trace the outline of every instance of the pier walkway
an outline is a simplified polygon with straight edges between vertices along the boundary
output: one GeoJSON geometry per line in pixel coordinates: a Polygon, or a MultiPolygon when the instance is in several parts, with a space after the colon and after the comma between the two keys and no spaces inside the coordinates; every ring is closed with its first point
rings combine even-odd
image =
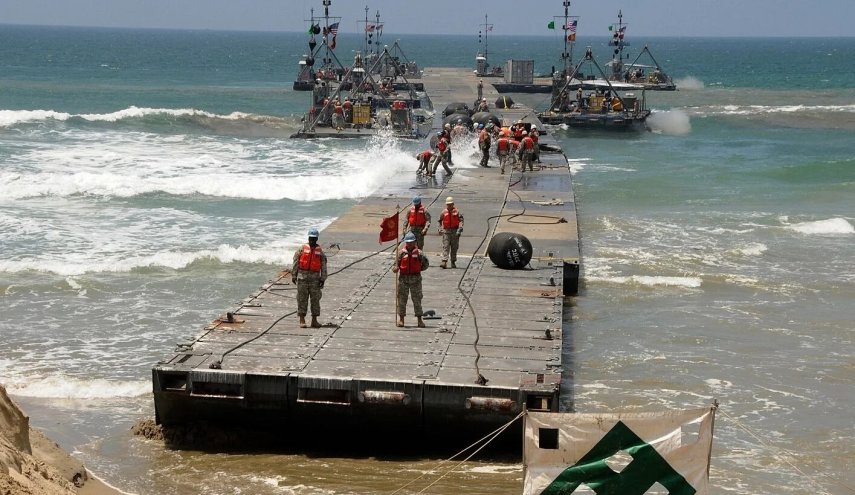
{"type": "MultiPolygon", "coordinates": [[[[153,389],[158,422],[168,426],[202,420],[234,424],[275,425],[295,433],[312,425],[335,425],[338,431],[431,438],[455,435],[462,441],[480,437],[514,418],[523,409],[557,412],[562,374],[562,343],[566,325],[565,296],[576,294],[580,255],[574,198],[567,158],[559,151],[541,152],[541,170],[500,174],[494,160],[490,168],[458,168],[452,177],[423,178],[412,173],[394,177],[372,196],[364,199],[321,232],[320,243],[327,253],[329,277],[322,298],[321,328],[297,328],[296,291],[287,269],[205,327],[202,335],[153,367],[153,389]],[[418,329],[410,303],[406,328],[395,327],[394,242],[378,244],[381,219],[401,210],[402,221],[414,195],[418,193],[434,219],[424,247],[432,266],[423,274],[424,308],[435,313],[418,329]],[[490,238],[501,231],[525,235],[534,246],[530,266],[517,270],[500,270],[485,255],[490,238]],[[439,269],[441,242],[436,223],[447,196],[451,196],[466,219],[455,269],[439,269]]],[[[427,69],[423,80],[437,110],[436,128],[441,124],[441,111],[449,101],[475,101],[477,80],[469,70],[456,68],[427,69]]],[[[506,122],[539,122],[528,107],[494,111],[506,122]]],[[[558,150],[558,144],[548,134],[540,139],[547,149],[558,150]]],[[[491,102],[499,95],[485,85],[485,97],[491,102]]]]}

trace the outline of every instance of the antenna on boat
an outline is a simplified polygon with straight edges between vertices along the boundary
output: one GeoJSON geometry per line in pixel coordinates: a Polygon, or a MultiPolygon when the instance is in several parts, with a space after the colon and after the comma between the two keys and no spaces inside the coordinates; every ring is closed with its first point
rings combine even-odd
{"type": "Polygon", "coordinates": [[[373,35],[373,28],[369,27],[368,14],[369,8],[366,4],[365,9],[364,34],[364,52],[367,56],[369,52],[369,46],[370,42],[369,39],[370,37],[369,30],[371,31],[371,35],[373,35]]]}
{"type": "Polygon", "coordinates": [[[379,10],[374,13],[374,30],[377,31],[377,38],[374,42],[374,54],[375,52],[379,58],[380,55],[380,47],[381,43],[379,38],[383,36],[383,26],[380,22],[380,12],[379,10]]]}
{"type": "MultiPolygon", "coordinates": [[[[484,29],[484,56],[485,60],[488,60],[488,37],[487,32],[492,30],[492,25],[488,23],[488,16],[485,12],[485,23],[481,25],[484,29]]],[[[479,42],[480,44],[481,33],[479,30],[479,42]]]]}
{"type": "MultiPolygon", "coordinates": [[[[566,77],[568,73],[568,68],[573,65],[573,49],[576,38],[576,29],[578,22],[578,16],[569,16],[570,0],[563,0],[564,11],[563,22],[561,28],[563,32],[564,49],[561,56],[563,63],[562,77],[566,77]]],[[[557,15],[555,18],[560,19],[557,15]]]]}

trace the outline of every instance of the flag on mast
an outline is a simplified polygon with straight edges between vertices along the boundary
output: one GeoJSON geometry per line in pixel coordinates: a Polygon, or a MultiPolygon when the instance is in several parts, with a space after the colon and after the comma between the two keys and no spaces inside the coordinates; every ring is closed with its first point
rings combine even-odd
{"type": "Polygon", "coordinates": [[[707,408],[646,413],[550,413],[528,412],[525,419],[524,434],[524,495],[567,495],[581,491],[602,494],[642,495],[655,485],[661,485],[672,495],[707,495],[709,491],[709,465],[716,405],[707,408]]]}
{"type": "Polygon", "coordinates": [[[554,21],[550,21],[547,26],[548,29],[555,29],[555,23],[554,21]]]}

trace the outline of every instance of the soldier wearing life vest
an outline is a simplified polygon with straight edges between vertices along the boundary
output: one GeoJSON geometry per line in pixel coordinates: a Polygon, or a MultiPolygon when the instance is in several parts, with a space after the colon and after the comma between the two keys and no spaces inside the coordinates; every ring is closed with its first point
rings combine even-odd
{"type": "Polygon", "coordinates": [[[337,97],[334,102],[333,117],[333,127],[340,131],[343,128],[345,120],[344,115],[344,109],[337,97]]]}
{"type": "Polygon", "coordinates": [[[443,210],[439,218],[439,232],[442,236],[442,257],[440,267],[446,269],[450,254],[451,268],[456,268],[456,264],[457,252],[459,244],[459,238],[463,231],[463,215],[455,208],[453,197],[446,197],[446,209],[443,210]]]}
{"type": "Polygon", "coordinates": [[[292,283],[297,284],[297,311],[299,319],[299,326],[304,329],[307,325],[305,320],[308,303],[311,298],[311,327],[317,328],[321,326],[317,319],[320,314],[320,301],[325,281],[327,277],[327,259],[320,246],[317,242],[319,234],[317,229],[313,228],[308,231],[308,244],[304,244],[294,255],[292,269],[292,283]]]}
{"type": "Polygon", "coordinates": [[[352,116],[353,118],[353,103],[351,102],[349,97],[346,97],[344,102],[342,104],[344,115],[344,119],[346,123],[352,123],[353,121],[352,116]]]}
{"type": "Polygon", "coordinates": [[[434,176],[440,164],[442,164],[447,176],[452,176],[452,171],[448,165],[450,158],[450,146],[448,141],[441,131],[436,134],[438,139],[436,144],[437,152],[433,159],[432,169],[429,175],[434,176]]]}
{"type": "Polygon", "coordinates": [[[424,246],[424,237],[427,233],[431,222],[431,215],[422,204],[419,195],[412,198],[412,205],[407,216],[405,217],[404,226],[404,233],[410,232],[414,234],[418,248],[423,250],[424,246]]]}
{"type": "Polygon", "coordinates": [[[540,159],[539,136],[540,134],[535,125],[532,125],[530,129],[529,136],[533,142],[533,148],[532,159],[538,163],[541,163],[540,159]]]}
{"type": "Polygon", "coordinates": [[[485,167],[489,167],[489,153],[491,145],[491,135],[489,130],[484,128],[484,124],[479,124],[478,126],[480,130],[479,135],[479,147],[482,153],[482,157],[480,162],[480,166],[485,167]]]}
{"type": "Polygon", "coordinates": [[[413,302],[414,312],[417,317],[417,327],[425,327],[423,320],[422,299],[423,295],[421,272],[427,269],[429,265],[428,259],[421,251],[416,244],[416,236],[410,231],[404,238],[404,247],[397,256],[396,263],[392,270],[399,275],[398,283],[397,302],[398,319],[396,326],[403,327],[405,323],[407,300],[411,294],[413,302]]]}
{"type": "Polygon", "coordinates": [[[426,151],[421,152],[416,155],[416,158],[419,162],[419,166],[417,170],[417,174],[422,174],[423,172],[427,175],[431,174],[430,173],[430,163],[433,156],[433,152],[429,150],[424,150],[426,151]]]}
{"type": "Polygon", "coordinates": [[[519,154],[521,170],[524,172],[527,164],[530,171],[533,171],[533,164],[532,162],[534,146],[534,141],[525,131],[519,145],[519,154]]]}
{"type": "Polygon", "coordinates": [[[497,148],[496,153],[499,159],[500,167],[500,174],[504,174],[506,165],[508,161],[508,157],[511,151],[511,139],[505,135],[502,135],[497,141],[497,148]]]}

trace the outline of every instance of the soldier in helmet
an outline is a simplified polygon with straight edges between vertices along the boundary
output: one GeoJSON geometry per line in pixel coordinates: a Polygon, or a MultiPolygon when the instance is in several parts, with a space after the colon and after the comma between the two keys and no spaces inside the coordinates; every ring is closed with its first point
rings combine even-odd
{"type": "Polygon", "coordinates": [[[422,298],[422,283],[421,272],[427,269],[429,264],[428,258],[421,252],[416,243],[416,237],[411,231],[404,236],[404,247],[397,256],[396,264],[392,269],[394,273],[399,273],[397,300],[398,319],[396,326],[403,327],[406,314],[408,295],[412,295],[414,311],[417,317],[417,327],[426,327],[423,321],[422,298]]]}
{"type": "Polygon", "coordinates": [[[442,236],[442,258],[440,268],[446,269],[450,254],[451,268],[456,268],[456,260],[459,243],[459,239],[463,231],[463,216],[455,206],[453,197],[446,197],[446,208],[441,213],[439,217],[439,232],[442,236]]]}
{"type": "Polygon", "coordinates": [[[297,284],[297,298],[299,325],[302,329],[307,326],[305,318],[309,301],[311,298],[311,327],[317,328],[321,326],[317,319],[320,314],[320,301],[327,273],[327,259],[318,242],[319,233],[317,229],[313,228],[308,231],[308,244],[304,244],[294,255],[292,269],[292,283],[297,284]]]}
{"type": "Polygon", "coordinates": [[[412,205],[404,222],[404,231],[413,233],[416,238],[417,248],[424,249],[424,237],[427,233],[431,223],[431,216],[422,203],[420,196],[414,196],[412,200],[412,205]]]}

